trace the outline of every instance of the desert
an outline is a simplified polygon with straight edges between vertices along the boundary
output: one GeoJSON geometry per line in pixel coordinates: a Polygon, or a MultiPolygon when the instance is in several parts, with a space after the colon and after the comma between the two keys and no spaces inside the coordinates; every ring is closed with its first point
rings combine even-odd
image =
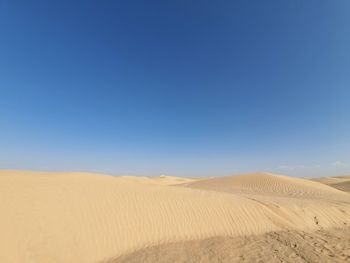
{"type": "Polygon", "coordinates": [[[299,263],[350,262],[350,73],[350,1],[204,1],[200,0],[182,1],[143,0],[131,1],[104,1],[88,0],[50,1],[0,0],[0,263],[278,263],[282,262],[299,263]]]}
{"type": "Polygon", "coordinates": [[[190,178],[166,176],[145,177],[117,176],[87,173],[11,171],[2,170],[0,174],[0,242],[2,249],[0,256],[0,262],[167,262],[263,262],[346,262],[350,260],[350,194],[326,184],[330,181],[347,179],[310,180],[267,173],[259,173],[207,178],[190,178]]]}

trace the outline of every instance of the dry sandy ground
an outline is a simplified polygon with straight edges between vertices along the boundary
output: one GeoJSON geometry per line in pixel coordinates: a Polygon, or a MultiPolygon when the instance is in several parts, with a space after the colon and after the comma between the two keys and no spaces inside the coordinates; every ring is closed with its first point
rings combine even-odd
{"type": "Polygon", "coordinates": [[[232,262],[239,261],[256,262],[345,262],[350,260],[349,254],[350,194],[319,182],[264,173],[206,179],[180,178],[166,176],[156,177],[120,177],[83,173],[50,173],[7,171],[0,171],[0,262],[189,262],[232,262]]]}
{"type": "Polygon", "coordinates": [[[332,177],[316,178],[311,180],[319,182],[333,187],[346,192],[350,192],[350,176],[338,176],[336,177],[332,177]]]}
{"type": "Polygon", "coordinates": [[[219,263],[250,262],[350,262],[350,228],[340,229],[321,229],[311,233],[307,232],[294,230],[275,232],[271,232],[257,236],[233,237],[218,237],[202,240],[174,243],[143,249],[127,255],[119,257],[118,259],[106,261],[106,263],[128,263],[151,262],[161,262],[165,263],[178,262],[188,263],[203,262],[219,263]]]}

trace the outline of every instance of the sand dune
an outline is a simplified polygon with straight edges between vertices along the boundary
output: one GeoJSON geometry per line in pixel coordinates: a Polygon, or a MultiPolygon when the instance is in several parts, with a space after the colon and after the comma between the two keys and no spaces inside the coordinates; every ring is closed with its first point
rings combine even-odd
{"type": "Polygon", "coordinates": [[[0,171],[0,243],[2,250],[0,254],[0,262],[108,262],[149,247],[156,247],[171,243],[187,242],[218,238],[260,235],[274,231],[315,231],[323,227],[343,227],[350,224],[350,195],[317,182],[267,174],[260,174],[200,180],[170,177],[141,178],[135,177],[116,177],[104,175],[84,173],[49,173],[6,171],[0,171]]]}
{"type": "Polygon", "coordinates": [[[345,192],[350,192],[350,176],[339,176],[335,177],[331,177],[317,178],[311,179],[314,181],[322,183],[330,186],[345,192]]]}
{"type": "Polygon", "coordinates": [[[121,176],[117,179],[122,178],[131,181],[141,183],[151,184],[164,185],[174,185],[188,183],[193,182],[198,180],[199,179],[181,177],[169,176],[162,175],[160,176],[149,177],[135,176],[121,176]]]}
{"type": "Polygon", "coordinates": [[[239,194],[243,193],[280,196],[310,198],[323,198],[327,199],[332,198],[340,199],[345,198],[347,200],[348,196],[342,192],[326,185],[304,179],[285,176],[268,173],[256,173],[254,174],[247,174],[241,175],[220,177],[207,179],[186,183],[185,186],[193,188],[211,190],[222,192],[235,193],[239,194]]]}

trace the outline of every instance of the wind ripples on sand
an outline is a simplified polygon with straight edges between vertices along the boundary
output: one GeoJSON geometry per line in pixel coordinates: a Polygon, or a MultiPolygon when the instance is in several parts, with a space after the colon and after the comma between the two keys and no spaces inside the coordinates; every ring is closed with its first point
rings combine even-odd
{"type": "Polygon", "coordinates": [[[350,200],[348,194],[317,182],[269,174],[256,174],[208,179],[193,179],[169,177],[138,178],[134,177],[120,177],[83,173],[42,173],[7,171],[0,171],[0,210],[2,214],[0,218],[0,243],[4,252],[0,253],[0,262],[98,262],[119,257],[146,248],[172,243],[209,239],[213,237],[230,237],[259,235],[273,231],[285,231],[291,229],[301,231],[314,231],[322,227],[342,227],[350,223],[350,200]]]}

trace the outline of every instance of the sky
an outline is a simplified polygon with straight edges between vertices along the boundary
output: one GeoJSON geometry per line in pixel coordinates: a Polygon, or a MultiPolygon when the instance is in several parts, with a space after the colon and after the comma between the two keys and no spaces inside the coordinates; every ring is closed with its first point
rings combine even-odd
{"type": "Polygon", "coordinates": [[[202,0],[156,1],[36,0],[31,1],[0,0],[0,169],[14,169],[60,171],[85,171],[124,175],[216,176],[259,171],[265,171],[302,177],[350,174],[350,0],[243,1],[208,1],[202,0]]]}

